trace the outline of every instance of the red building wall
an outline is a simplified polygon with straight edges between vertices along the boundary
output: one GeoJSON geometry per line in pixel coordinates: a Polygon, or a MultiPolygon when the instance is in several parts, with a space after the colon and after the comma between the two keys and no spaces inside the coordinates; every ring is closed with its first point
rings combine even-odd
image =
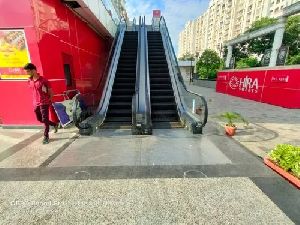
{"type": "Polygon", "coordinates": [[[283,67],[277,68],[251,69],[223,71],[218,73],[216,91],[222,93],[266,103],[289,108],[300,108],[300,68],[298,67],[293,68],[289,67],[283,67]]]}
{"type": "MultiPolygon", "coordinates": [[[[6,0],[0,0],[0,29],[24,29],[27,41],[31,62],[37,65],[38,71],[50,81],[55,94],[59,94],[68,89],[79,89],[84,96],[88,104],[98,104],[101,92],[99,89],[98,84],[103,75],[111,44],[111,40],[106,40],[99,35],[64,5],[61,1],[53,0],[23,0],[18,2],[6,0]],[[68,87],[66,85],[64,71],[64,64],[68,63],[71,67],[72,79],[73,86],[68,87]]],[[[32,103],[30,90],[28,89],[26,80],[0,80],[0,122],[7,125],[18,124],[27,125],[38,124],[33,113],[32,103]]]]}

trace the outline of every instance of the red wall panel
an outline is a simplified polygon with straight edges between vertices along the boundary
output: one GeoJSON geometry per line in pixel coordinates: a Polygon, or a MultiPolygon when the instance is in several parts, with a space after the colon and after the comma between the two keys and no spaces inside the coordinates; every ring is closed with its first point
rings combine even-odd
{"type": "Polygon", "coordinates": [[[281,70],[269,70],[266,77],[265,86],[270,87],[284,88],[293,89],[300,89],[300,69],[293,69],[285,70],[279,69],[281,70]]]}
{"type": "Polygon", "coordinates": [[[294,68],[278,69],[270,68],[272,69],[252,70],[239,70],[229,71],[226,77],[227,81],[224,81],[224,71],[218,73],[218,77],[217,81],[216,90],[217,92],[226,93],[230,95],[236,96],[257,101],[288,108],[300,108],[300,68],[294,68]],[[225,87],[225,82],[228,82],[226,88],[225,87]],[[246,80],[246,87],[244,84],[246,80]]]}
{"type": "Polygon", "coordinates": [[[262,102],[274,105],[281,106],[287,108],[300,108],[300,89],[296,90],[290,89],[274,88],[270,87],[265,87],[264,90],[262,100],[262,102]]]}
{"type": "Polygon", "coordinates": [[[0,28],[19,28],[30,27],[32,26],[34,22],[33,18],[31,1],[29,0],[10,1],[8,0],[0,0],[0,28]]]}
{"type": "MultiPolygon", "coordinates": [[[[52,85],[55,94],[59,94],[68,89],[78,88],[86,98],[86,102],[96,104],[99,102],[101,92],[98,87],[98,82],[102,78],[112,41],[110,40],[105,40],[101,37],[69,10],[61,1],[53,0],[26,0],[18,1],[17,5],[15,1],[0,0],[0,28],[24,28],[31,60],[37,66],[39,73],[49,79],[52,85]],[[72,87],[66,87],[64,73],[64,63],[72,64],[71,68],[74,84],[72,87]],[[71,57],[66,59],[66,55],[71,57]]],[[[0,116],[5,124],[37,124],[32,111],[31,94],[27,88],[27,81],[0,81],[0,116]],[[8,104],[8,102],[17,102],[22,101],[22,110],[25,113],[18,113],[13,117],[9,116],[9,112],[13,112],[20,111],[20,107],[15,104],[8,104]],[[20,92],[22,89],[23,94],[14,94],[20,92]]]]}
{"type": "Polygon", "coordinates": [[[6,81],[2,81],[0,84],[0,100],[1,98],[0,107],[0,120],[2,120],[3,124],[20,124],[29,125],[38,124],[33,111],[33,106],[32,95],[28,87],[27,82],[6,81]]]}
{"type": "Polygon", "coordinates": [[[223,71],[219,72],[217,76],[216,91],[222,93],[227,93],[228,76],[228,72],[221,72],[223,71]]]}

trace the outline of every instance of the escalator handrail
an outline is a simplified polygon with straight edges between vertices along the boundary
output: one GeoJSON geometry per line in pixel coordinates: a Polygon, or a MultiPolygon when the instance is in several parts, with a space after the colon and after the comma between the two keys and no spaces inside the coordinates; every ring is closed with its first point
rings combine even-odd
{"type": "Polygon", "coordinates": [[[136,75],[135,90],[134,94],[132,97],[132,124],[134,128],[136,125],[137,113],[139,94],[138,95],[139,90],[139,82],[140,64],[140,55],[141,35],[141,31],[140,33],[141,27],[141,16],[139,16],[138,34],[137,54],[136,59],[136,75]]]}
{"type": "MultiPolygon", "coordinates": [[[[166,30],[167,37],[168,43],[170,47],[171,53],[173,57],[172,57],[175,62],[173,63],[172,64],[173,73],[176,74],[177,74],[178,79],[185,90],[186,91],[191,94],[196,96],[200,97],[204,104],[205,109],[204,112],[204,118],[201,125],[203,128],[207,122],[208,112],[207,103],[204,97],[201,95],[192,91],[187,89],[186,85],[184,83],[181,73],[179,69],[178,62],[171,39],[169,33],[168,28],[166,24],[165,20],[163,16],[160,17],[159,25],[159,29],[161,32],[161,23],[163,23],[166,30]],[[174,73],[174,67],[176,68],[177,72],[174,73]]],[[[180,98],[180,102],[183,108],[185,108],[184,105],[181,100],[181,96],[180,98]]],[[[178,90],[178,93],[180,96],[180,91],[178,90]]],[[[177,83],[177,81],[175,78],[175,82],[177,83]]],[[[176,84],[177,88],[178,89],[178,84],[177,86],[176,84]]],[[[166,47],[168,47],[167,45],[166,47]]]]}
{"type": "Polygon", "coordinates": [[[126,29],[126,25],[124,23],[120,24],[120,32],[118,36],[118,41],[117,39],[116,45],[109,69],[108,74],[108,78],[104,89],[103,90],[100,102],[96,112],[99,114],[99,113],[103,112],[104,109],[106,109],[109,103],[109,100],[105,98],[107,98],[107,96],[109,87],[112,87],[113,82],[112,77],[112,76],[114,72],[115,74],[118,63],[118,56],[117,58],[118,53],[120,53],[123,41],[124,34],[126,29]],[[105,103],[106,100],[106,105],[105,103]]]}
{"type": "Polygon", "coordinates": [[[114,38],[109,52],[108,59],[106,62],[104,69],[102,74],[103,74],[98,83],[96,87],[93,92],[98,90],[103,84],[105,80],[104,78],[107,76],[104,76],[108,73],[108,69],[111,61],[112,61],[113,53],[115,49],[116,43],[117,40],[120,32],[121,24],[124,23],[127,28],[127,24],[123,22],[124,17],[121,17],[119,22],[117,30],[115,34],[115,38],[114,38]]]}
{"type": "Polygon", "coordinates": [[[146,94],[146,122],[149,127],[152,127],[151,114],[151,103],[150,96],[151,98],[150,89],[150,75],[149,68],[148,51],[148,44],[147,29],[145,20],[145,16],[144,15],[144,19],[145,41],[145,58],[146,74],[145,72],[146,80],[145,86],[146,94]]]}
{"type": "Polygon", "coordinates": [[[151,115],[149,81],[148,57],[147,46],[147,32],[145,24],[145,17],[143,18],[139,17],[139,22],[138,47],[137,63],[137,67],[135,92],[133,104],[132,110],[133,108],[133,126],[137,129],[139,129],[140,134],[147,132],[151,129],[151,115]]]}

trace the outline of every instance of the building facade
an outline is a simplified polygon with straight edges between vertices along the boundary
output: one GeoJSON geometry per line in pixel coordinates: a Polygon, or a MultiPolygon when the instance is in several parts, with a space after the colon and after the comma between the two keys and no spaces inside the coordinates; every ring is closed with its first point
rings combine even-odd
{"type": "Polygon", "coordinates": [[[54,101],[59,101],[63,100],[60,95],[65,91],[74,89],[79,90],[87,104],[96,108],[100,100],[103,87],[102,82],[106,80],[107,74],[105,71],[112,42],[114,38],[109,30],[114,21],[108,22],[111,18],[107,12],[102,11],[101,17],[93,14],[93,10],[98,13],[100,12],[96,7],[88,9],[84,4],[87,0],[78,2],[86,7],[76,7],[72,9],[68,2],[48,0],[26,0],[20,1],[17,5],[14,1],[4,0],[0,0],[1,10],[1,17],[6,19],[0,19],[0,126],[21,125],[28,126],[41,124],[36,119],[33,111],[32,98],[32,94],[29,89],[27,80],[28,76],[22,67],[30,61],[36,65],[40,74],[48,79],[55,94],[54,101]],[[88,16],[84,21],[74,10],[83,8],[88,16]],[[98,18],[102,18],[107,14],[105,22],[98,20],[98,18]],[[87,22],[91,17],[94,23],[90,25],[87,22]]]}
{"type": "Polygon", "coordinates": [[[186,25],[184,29],[179,35],[179,45],[178,56],[179,58],[189,53],[196,55],[201,55],[205,49],[214,49],[221,57],[222,53],[223,43],[226,41],[234,38],[248,30],[253,22],[263,17],[279,17],[282,13],[283,8],[292,4],[300,0],[220,0],[211,0],[208,10],[202,15],[193,21],[189,21],[186,25]]]}

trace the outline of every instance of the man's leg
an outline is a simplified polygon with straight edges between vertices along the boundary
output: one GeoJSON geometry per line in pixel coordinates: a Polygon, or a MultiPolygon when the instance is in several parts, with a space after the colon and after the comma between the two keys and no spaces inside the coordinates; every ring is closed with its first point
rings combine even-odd
{"type": "Polygon", "coordinates": [[[36,106],[34,110],[36,117],[39,122],[43,123],[42,116],[40,108],[40,106],[36,106]]]}
{"type": "Polygon", "coordinates": [[[40,108],[41,110],[42,120],[44,124],[44,139],[43,143],[46,144],[48,143],[49,139],[49,124],[50,126],[49,121],[49,105],[41,105],[40,108]]]}

